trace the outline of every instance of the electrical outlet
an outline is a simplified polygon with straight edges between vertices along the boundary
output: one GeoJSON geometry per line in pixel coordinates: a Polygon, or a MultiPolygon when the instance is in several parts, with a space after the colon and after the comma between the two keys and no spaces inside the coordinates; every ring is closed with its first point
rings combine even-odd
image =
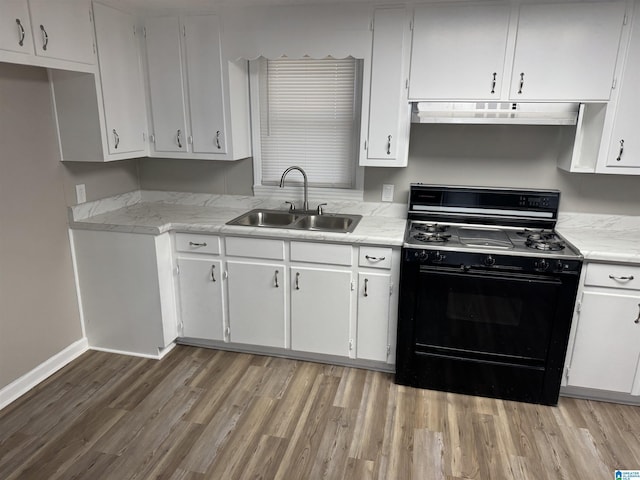
{"type": "Polygon", "coordinates": [[[382,196],[381,200],[384,202],[393,202],[394,192],[394,185],[392,184],[383,184],[382,191],[382,196]]]}
{"type": "Polygon", "coordinates": [[[85,203],[86,201],[86,189],[85,184],[77,184],[75,187],[76,191],[76,194],[77,204],[85,203]]]}

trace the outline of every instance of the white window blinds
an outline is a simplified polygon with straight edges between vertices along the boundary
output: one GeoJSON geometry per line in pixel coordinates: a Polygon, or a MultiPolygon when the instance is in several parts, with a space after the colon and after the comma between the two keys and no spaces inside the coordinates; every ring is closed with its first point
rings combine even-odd
{"type": "MultiPolygon", "coordinates": [[[[262,185],[278,184],[284,169],[297,164],[306,171],[310,186],[341,188],[353,188],[355,184],[356,160],[356,148],[359,120],[359,96],[358,65],[356,59],[327,59],[282,60],[262,60],[260,66],[260,125],[262,185]]],[[[288,183],[299,180],[293,175],[287,179],[288,183]]]]}

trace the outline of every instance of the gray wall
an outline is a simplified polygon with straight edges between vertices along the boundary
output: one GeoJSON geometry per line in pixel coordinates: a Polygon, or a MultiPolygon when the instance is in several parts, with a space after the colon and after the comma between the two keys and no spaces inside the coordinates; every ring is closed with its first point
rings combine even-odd
{"type": "Polygon", "coordinates": [[[252,158],[235,161],[215,161],[172,159],[145,158],[139,160],[140,186],[144,190],[182,191],[200,193],[246,195],[252,195],[253,177],[252,158]]]}
{"type": "Polygon", "coordinates": [[[383,183],[395,184],[395,202],[407,202],[409,182],[460,185],[493,186],[560,189],[561,193],[561,211],[638,215],[640,211],[640,176],[604,175],[567,173],[556,167],[558,155],[567,153],[570,148],[570,127],[541,126],[455,125],[434,125],[418,124],[412,125],[408,168],[367,168],[365,176],[365,200],[379,202],[383,183]]]}
{"type": "Polygon", "coordinates": [[[75,184],[85,184],[87,202],[139,189],[138,160],[126,160],[106,163],[65,162],[62,166],[64,173],[64,192],[67,205],[77,205],[75,184]]]}
{"type": "Polygon", "coordinates": [[[58,150],[50,101],[46,70],[0,63],[0,327],[0,389],[82,337],[68,236],[66,206],[63,185],[64,170],[58,159],[58,150]]]}

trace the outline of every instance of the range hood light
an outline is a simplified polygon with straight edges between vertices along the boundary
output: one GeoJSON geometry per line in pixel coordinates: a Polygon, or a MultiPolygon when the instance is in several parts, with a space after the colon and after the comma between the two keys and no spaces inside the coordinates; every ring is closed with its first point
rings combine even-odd
{"type": "Polygon", "coordinates": [[[412,123],[438,123],[461,124],[512,124],[535,125],[576,125],[580,103],[528,103],[506,102],[414,102],[412,108],[412,123]]]}

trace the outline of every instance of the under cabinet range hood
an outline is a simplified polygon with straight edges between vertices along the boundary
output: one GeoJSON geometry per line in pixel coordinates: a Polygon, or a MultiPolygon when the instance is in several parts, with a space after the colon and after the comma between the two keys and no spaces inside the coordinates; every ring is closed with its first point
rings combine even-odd
{"type": "Polygon", "coordinates": [[[510,124],[533,125],[576,125],[580,107],[580,103],[528,103],[506,102],[415,102],[412,106],[412,123],[438,123],[461,124],[510,124]]]}

